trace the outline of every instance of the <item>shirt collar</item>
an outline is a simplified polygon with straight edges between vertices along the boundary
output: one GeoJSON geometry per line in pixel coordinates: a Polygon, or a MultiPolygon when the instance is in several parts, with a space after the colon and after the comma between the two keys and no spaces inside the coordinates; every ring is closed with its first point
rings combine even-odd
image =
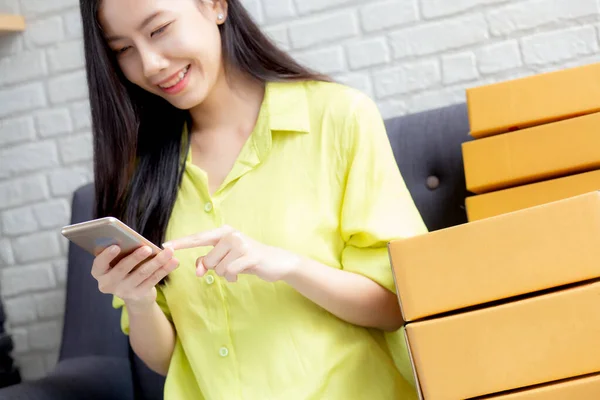
{"type": "Polygon", "coordinates": [[[310,133],[310,118],[307,95],[305,86],[303,82],[268,82],[266,86],[266,98],[268,110],[270,130],[273,132],[289,132],[310,133]]]}

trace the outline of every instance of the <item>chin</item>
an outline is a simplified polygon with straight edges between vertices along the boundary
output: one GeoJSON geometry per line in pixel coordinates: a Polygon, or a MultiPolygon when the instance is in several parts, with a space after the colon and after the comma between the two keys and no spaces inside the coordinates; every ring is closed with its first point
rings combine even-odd
{"type": "Polygon", "coordinates": [[[206,96],[204,93],[194,93],[193,95],[189,95],[181,98],[177,98],[173,99],[166,98],[167,101],[175,107],[182,110],[190,110],[196,107],[201,104],[205,100],[206,96]]]}

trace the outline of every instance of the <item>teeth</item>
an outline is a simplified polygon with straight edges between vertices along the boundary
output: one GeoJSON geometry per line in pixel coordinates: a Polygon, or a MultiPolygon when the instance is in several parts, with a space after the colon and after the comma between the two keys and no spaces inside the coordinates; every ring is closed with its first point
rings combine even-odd
{"type": "Polygon", "coordinates": [[[188,71],[189,67],[190,66],[183,68],[183,70],[179,72],[178,76],[174,78],[170,81],[164,84],[159,86],[164,89],[167,89],[176,85],[183,79],[188,71]]]}

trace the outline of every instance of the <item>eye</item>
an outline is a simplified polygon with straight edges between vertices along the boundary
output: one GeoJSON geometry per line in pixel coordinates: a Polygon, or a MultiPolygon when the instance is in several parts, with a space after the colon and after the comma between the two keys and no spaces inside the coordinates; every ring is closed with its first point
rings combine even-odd
{"type": "Polygon", "coordinates": [[[170,22],[169,24],[167,24],[154,31],[151,33],[151,37],[158,35],[164,32],[171,24],[170,22]]]}
{"type": "Polygon", "coordinates": [[[117,56],[122,55],[132,47],[130,46],[126,46],[120,49],[115,50],[115,53],[117,56]]]}

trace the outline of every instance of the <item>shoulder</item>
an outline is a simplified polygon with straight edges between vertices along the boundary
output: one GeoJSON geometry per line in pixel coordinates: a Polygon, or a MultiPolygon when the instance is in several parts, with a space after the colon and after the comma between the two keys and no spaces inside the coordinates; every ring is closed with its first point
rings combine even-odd
{"type": "Polygon", "coordinates": [[[352,87],[339,83],[333,82],[311,81],[306,81],[304,85],[309,103],[312,111],[322,110],[332,117],[341,118],[345,119],[354,116],[363,110],[368,109],[373,110],[377,108],[374,102],[368,95],[361,91],[352,87]]]}

